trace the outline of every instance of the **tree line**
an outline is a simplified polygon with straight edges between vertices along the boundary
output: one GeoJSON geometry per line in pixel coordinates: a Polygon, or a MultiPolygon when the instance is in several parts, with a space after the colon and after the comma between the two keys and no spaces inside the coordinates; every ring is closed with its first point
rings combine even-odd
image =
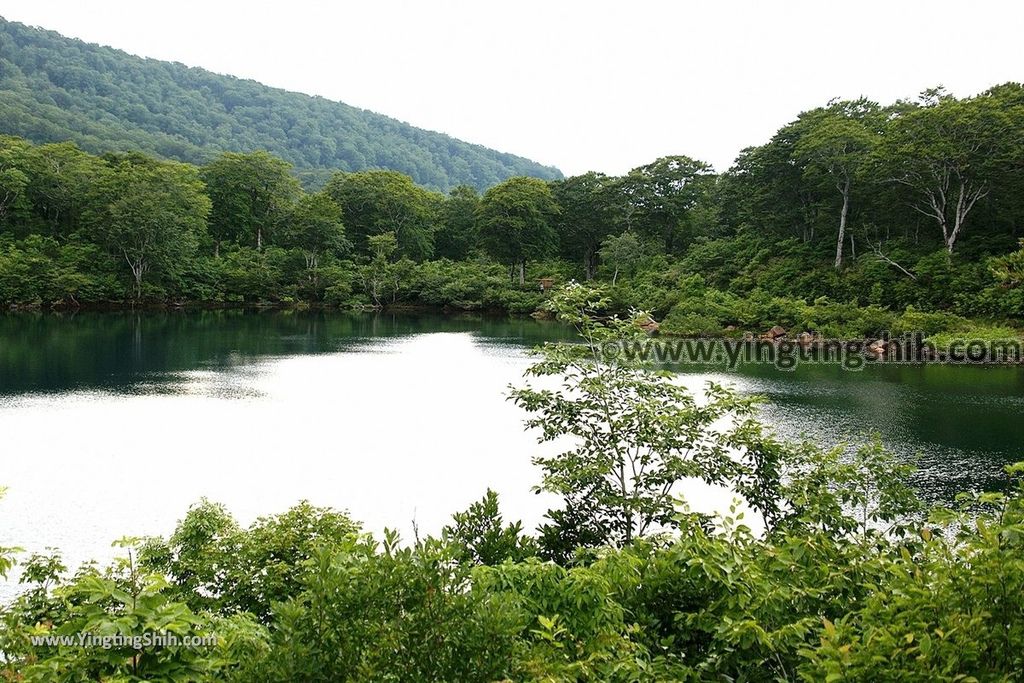
{"type": "Polygon", "coordinates": [[[617,178],[593,172],[558,180],[514,176],[480,193],[466,185],[442,194],[417,185],[409,176],[390,169],[335,173],[318,192],[304,191],[289,163],[266,152],[224,153],[200,167],[129,152],[93,156],[68,143],[36,145],[11,137],[0,140],[0,297],[5,304],[85,304],[105,301],[316,302],[356,307],[408,303],[529,311],[538,305],[536,278],[608,280],[621,307],[638,305],[697,327],[722,328],[745,324],[734,300],[764,300],[784,309],[825,298],[862,307],[940,311],[959,316],[1011,320],[1024,316],[1024,297],[1013,269],[1024,216],[1024,87],[1011,83],[959,100],[936,88],[914,101],[882,106],[866,100],[836,101],[800,115],[763,145],[744,150],[730,170],[717,175],[708,164],[683,156],[663,157],[617,178]],[[701,322],[680,307],[691,277],[729,301],[725,315],[701,322]]]}

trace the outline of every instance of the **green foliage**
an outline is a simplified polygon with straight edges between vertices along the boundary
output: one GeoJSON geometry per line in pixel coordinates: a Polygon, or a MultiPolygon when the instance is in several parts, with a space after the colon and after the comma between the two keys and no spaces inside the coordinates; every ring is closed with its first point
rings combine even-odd
{"type": "Polygon", "coordinates": [[[802,331],[827,339],[843,339],[876,338],[890,332],[903,331],[896,324],[896,316],[886,309],[875,305],[861,306],[854,302],[842,303],[821,297],[809,303],[797,298],[772,296],[762,289],[756,289],[743,297],[716,289],[706,287],[699,276],[689,276],[680,281],[680,297],[670,310],[661,327],[663,333],[684,336],[718,336],[734,334],[742,330],[758,333],[780,324],[794,336],[802,331]]]}
{"type": "Polygon", "coordinates": [[[1015,345],[1020,343],[1021,334],[1019,330],[1004,326],[995,326],[973,324],[956,331],[944,331],[930,336],[926,339],[940,350],[949,350],[952,346],[956,345],[961,353],[965,350],[967,344],[974,343],[983,343],[994,347],[1002,345],[1007,349],[1012,349],[1015,345]]]}
{"type": "Polygon", "coordinates": [[[996,282],[978,295],[977,307],[983,312],[998,317],[1005,317],[1019,320],[1024,318],[1024,241],[1019,249],[1004,256],[994,258],[989,261],[989,271],[996,282]]]}
{"type": "MultiPolygon", "coordinates": [[[[1011,680],[1021,666],[1024,566],[1019,558],[1024,516],[1024,489],[1018,482],[1006,492],[966,496],[959,511],[936,509],[925,524],[917,514],[920,505],[907,484],[908,467],[895,464],[875,442],[849,455],[841,449],[823,453],[809,446],[788,450],[784,513],[758,535],[745,526],[744,513],[733,506],[711,529],[705,519],[680,510],[673,537],[600,551],[588,562],[569,567],[525,557],[479,566],[460,561],[480,537],[470,533],[466,547],[453,535],[404,548],[387,532],[382,545],[330,526],[316,531],[331,542],[296,552],[312,535],[293,513],[255,527],[266,567],[282,552],[293,564],[294,582],[272,605],[263,627],[248,613],[219,616],[185,604],[209,597],[198,583],[186,591],[126,560],[103,574],[88,569],[65,581],[59,561],[41,556],[27,563],[24,581],[36,587],[3,609],[5,666],[30,680],[82,680],[89,675],[130,681],[499,680],[809,680],[1011,680]],[[141,636],[152,632],[217,636],[217,644],[198,647],[91,648],[30,645],[30,635],[74,635],[84,630],[97,635],[141,636]]],[[[222,509],[204,503],[179,526],[174,543],[192,544],[189,562],[214,569],[222,556],[216,546],[239,533],[222,509]]]]}
{"type": "Polygon", "coordinates": [[[533,178],[517,177],[508,180],[488,190],[484,195],[479,208],[481,238],[486,249],[498,261],[509,265],[513,272],[518,268],[520,286],[525,284],[526,262],[545,258],[553,253],[557,244],[557,235],[552,226],[552,221],[559,212],[548,184],[533,178]]]}
{"type": "MultiPolygon", "coordinates": [[[[187,512],[170,538],[127,543],[128,557],[101,571],[89,564],[70,576],[58,555],[32,555],[21,563],[22,593],[0,609],[0,678],[29,681],[540,681],[1019,680],[1024,664],[1024,464],[1012,467],[1006,490],[963,496],[960,509],[925,512],[909,483],[911,471],[877,443],[828,450],[778,441],[753,419],[753,403],[714,385],[697,399],[659,371],[620,352],[647,341],[644,309],[661,318],[665,335],[736,335],[777,325],[834,339],[918,333],[941,349],[961,339],[1017,340],[1024,311],[1024,251],[1016,245],[1024,209],[1019,160],[1024,132],[1024,90],[1011,82],[964,101],[930,90],[919,103],[834,102],[801,115],[720,175],[689,157],[665,157],[616,179],[593,173],[546,184],[557,172],[355,110],[176,65],[156,65],[4,21],[0,25],[0,117],[5,128],[47,145],[0,137],[0,304],[74,306],[127,300],[289,303],[299,299],[355,308],[416,305],[529,313],[542,307],[578,329],[583,343],[548,345],[511,399],[530,414],[527,425],[563,450],[540,458],[541,489],[562,498],[534,537],[501,514],[493,491],[454,516],[440,536],[405,545],[390,531],[377,543],[345,514],[303,504],[242,529],[223,507],[203,500],[187,512]],[[33,636],[217,636],[217,643],[196,648],[131,644],[91,649],[33,636]],[[738,502],[717,517],[692,513],[678,494],[687,479],[728,487],[738,502]],[[550,298],[527,281],[600,276],[611,280],[606,290],[572,285],[550,298]],[[340,167],[319,194],[302,192],[291,165],[311,183],[340,167]],[[136,152],[206,163],[201,169],[136,152]]],[[[0,576],[12,568],[14,549],[1,548],[0,576]]]]}
{"type": "Polygon", "coordinates": [[[622,219],[627,229],[635,227],[642,234],[661,243],[666,253],[671,254],[694,237],[689,220],[693,211],[706,195],[712,175],[712,168],[706,163],[683,156],[662,157],[650,164],[632,170],[618,182],[622,200],[622,219]]]}
{"type": "Polygon", "coordinates": [[[642,263],[646,255],[645,245],[640,241],[634,233],[628,231],[616,236],[608,236],[601,242],[600,253],[601,258],[613,271],[611,283],[615,287],[620,274],[631,275],[642,263]]]}
{"type": "Polygon", "coordinates": [[[202,168],[202,176],[212,203],[210,219],[210,233],[216,245],[227,242],[259,249],[265,244],[275,243],[276,233],[283,225],[299,195],[299,183],[290,173],[291,168],[288,163],[263,151],[246,154],[224,153],[202,168]]]}
{"type": "Polygon", "coordinates": [[[0,301],[12,304],[38,304],[46,302],[67,303],[73,305],[94,303],[124,297],[124,289],[118,278],[123,261],[107,254],[96,245],[75,243],[61,244],[52,238],[32,235],[19,242],[6,242],[0,239],[0,301]]]}
{"type": "Polygon", "coordinates": [[[166,278],[175,276],[184,262],[194,255],[199,241],[205,232],[207,216],[210,210],[210,201],[194,168],[174,163],[126,160],[117,162],[97,190],[100,196],[87,218],[88,230],[109,253],[126,261],[133,280],[135,299],[142,298],[144,279],[147,274],[166,278]]]}
{"type": "Polygon", "coordinates": [[[557,169],[407,125],[400,121],[341,103],[278,89],[176,63],[142,59],[117,50],[66,38],[59,34],[0,19],[0,119],[3,132],[42,142],[72,141],[91,152],[142,150],[153,155],[201,164],[221,152],[267,150],[300,169],[310,185],[320,185],[333,170],[355,171],[386,167],[412,176],[419,184],[444,191],[463,183],[482,190],[509,177],[526,174],[550,180],[561,177],[557,169]]]}
{"type": "MultiPolygon", "coordinates": [[[[9,572],[14,565],[14,555],[17,551],[17,548],[5,547],[0,547],[0,578],[6,578],[9,572]]],[[[6,487],[0,487],[0,499],[2,499],[6,492],[6,487]]]]}
{"type": "Polygon", "coordinates": [[[1000,175],[1010,172],[1006,162],[1020,154],[1018,137],[1010,131],[1020,131],[1024,108],[1019,101],[1010,101],[991,91],[970,99],[957,100],[940,92],[938,97],[924,99],[921,106],[905,109],[893,117],[882,138],[883,144],[877,155],[882,171],[905,189],[919,212],[931,219],[947,251],[952,254],[975,206],[989,195],[993,187],[1001,183],[1000,175]]]}
{"type": "MultiPolygon", "coordinates": [[[[756,439],[749,439],[748,421],[753,405],[721,387],[710,384],[701,402],[665,374],[654,372],[646,362],[623,353],[632,344],[642,343],[645,334],[638,323],[647,314],[637,314],[629,319],[594,320],[609,303],[598,291],[571,283],[547,303],[558,318],[575,326],[583,340],[583,344],[549,344],[538,350],[542,358],[526,373],[531,377],[557,377],[558,389],[526,387],[513,390],[510,398],[532,415],[526,426],[539,430],[541,443],[571,439],[574,447],[557,455],[533,460],[544,472],[540,489],[561,495],[579,527],[568,532],[574,537],[589,537],[598,545],[624,546],[643,536],[672,526],[675,512],[674,487],[685,479],[699,479],[709,484],[772,488],[777,466],[771,460],[775,451],[756,439]],[[720,431],[716,424],[734,422],[737,427],[720,431]]],[[[774,506],[770,492],[761,492],[753,502],[770,515],[774,506]]],[[[556,525],[571,519],[558,513],[551,518],[556,525]]]]}
{"type": "Polygon", "coordinates": [[[302,196],[289,218],[286,229],[286,242],[289,246],[300,249],[304,256],[307,272],[310,298],[319,298],[320,290],[320,259],[341,256],[348,246],[341,221],[341,211],[336,203],[323,193],[302,196]]]}
{"type": "Polygon", "coordinates": [[[350,238],[360,250],[374,252],[368,241],[374,236],[390,233],[396,238],[398,253],[418,261],[428,258],[434,253],[433,228],[438,200],[433,194],[415,185],[410,177],[395,171],[372,170],[350,174],[340,173],[333,176],[323,191],[343,208],[346,227],[350,238]]]}
{"type": "Polygon", "coordinates": [[[169,597],[166,581],[161,575],[141,572],[130,549],[128,555],[103,573],[86,568],[65,584],[58,580],[63,567],[53,558],[33,558],[27,566],[22,581],[37,585],[7,607],[3,616],[7,626],[5,641],[6,673],[19,675],[18,680],[46,682],[90,680],[156,681],[170,683],[175,681],[209,679],[221,669],[222,660],[214,654],[217,646],[201,639],[210,638],[209,621],[169,597]],[[53,638],[49,642],[31,643],[31,638],[53,638]],[[178,645],[167,644],[167,638],[178,638],[178,645]],[[89,645],[83,645],[83,638],[93,639],[89,645]]]}
{"type": "Polygon", "coordinates": [[[174,593],[196,610],[209,610],[227,614],[243,612],[265,619],[274,603],[286,600],[298,594],[303,566],[317,551],[348,543],[358,533],[359,527],[345,515],[302,502],[280,516],[260,518],[249,529],[241,530],[222,506],[204,501],[190,509],[169,540],[151,539],[142,546],[139,560],[144,567],[161,572],[169,578],[174,593]]]}
{"type": "Polygon", "coordinates": [[[858,609],[833,621],[824,621],[820,642],[800,651],[806,661],[800,672],[805,680],[863,680],[895,677],[906,681],[1015,680],[1024,666],[1020,645],[1024,640],[1024,564],[1021,559],[1024,524],[1024,487],[1020,481],[1024,463],[1008,468],[1015,481],[1009,492],[964,496],[962,511],[935,510],[930,525],[922,528],[913,554],[904,550],[879,559],[886,584],[865,597],[858,609]]]}
{"type": "Polygon", "coordinates": [[[614,179],[599,173],[591,172],[552,183],[553,195],[560,209],[556,222],[563,253],[568,257],[581,256],[586,279],[591,280],[595,277],[598,261],[598,252],[604,240],[616,231],[618,219],[617,213],[619,201],[618,188],[614,179]]]}
{"type": "Polygon", "coordinates": [[[759,334],[776,325],[829,338],[862,338],[916,331],[945,343],[973,327],[985,338],[1006,337],[1019,327],[1024,305],[1016,248],[1024,190],[1012,168],[1020,152],[1011,133],[1024,130],[1020,86],[1010,83],[965,101],[937,95],[884,108],[866,101],[838,101],[802,114],[763,146],[744,151],[733,169],[716,177],[704,163],[685,157],[665,157],[616,179],[591,172],[552,183],[515,176],[479,195],[468,185],[444,195],[424,189],[403,173],[381,169],[333,174],[323,193],[305,194],[291,174],[290,162],[262,151],[220,154],[199,170],[125,151],[94,157],[68,142],[34,146],[16,138],[0,137],[0,304],[19,307],[73,307],[106,303],[322,304],[358,310],[408,305],[532,314],[546,301],[537,280],[609,279],[610,311],[648,310],[663,323],[662,333],[691,336],[759,334]],[[919,211],[922,190],[907,179],[931,177],[927,169],[943,169],[962,186],[962,209],[946,208],[947,236],[930,232],[919,211]],[[913,137],[923,120],[941,124],[951,140],[913,137]],[[930,147],[917,162],[907,157],[922,144],[930,147]],[[992,153],[978,162],[975,147],[992,153]]]}
{"type": "Polygon", "coordinates": [[[997,282],[1004,287],[1011,288],[1019,287],[1024,284],[1024,240],[1020,242],[1021,249],[1005,256],[993,259],[990,264],[990,269],[997,282]]]}
{"type": "Polygon", "coordinates": [[[458,558],[462,562],[484,565],[496,565],[508,561],[518,562],[535,554],[533,540],[523,535],[521,522],[517,522],[505,525],[499,511],[498,494],[489,489],[480,501],[474,503],[465,511],[453,515],[452,523],[444,528],[443,537],[455,547],[458,558]]]}
{"type": "Polygon", "coordinates": [[[920,333],[926,336],[930,336],[945,331],[963,329],[969,322],[952,314],[938,312],[932,313],[919,311],[909,305],[904,312],[894,320],[892,331],[897,334],[905,334],[920,333]]]}
{"type": "Polygon", "coordinates": [[[508,308],[508,302],[500,299],[509,289],[507,273],[502,266],[488,262],[437,260],[422,263],[415,269],[409,295],[424,303],[437,306],[445,306],[466,310],[478,310],[484,308],[508,308]]]}
{"type": "Polygon", "coordinates": [[[479,207],[480,197],[475,188],[465,185],[461,185],[452,189],[440,212],[441,214],[440,223],[435,234],[435,256],[455,260],[462,260],[469,257],[478,244],[477,212],[479,207]]]}
{"type": "Polygon", "coordinates": [[[444,547],[430,540],[413,548],[398,548],[396,536],[386,534],[382,550],[367,540],[354,540],[333,552],[318,552],[307,564],[299,597],[275,607],[268,652],[261,658],[244,663],[235,681],[422,681],[491,681],[504,679],[516,666],[515,616],[498,596],[486,595],[470,588],[470,570],[454,563],[444,547]]]}

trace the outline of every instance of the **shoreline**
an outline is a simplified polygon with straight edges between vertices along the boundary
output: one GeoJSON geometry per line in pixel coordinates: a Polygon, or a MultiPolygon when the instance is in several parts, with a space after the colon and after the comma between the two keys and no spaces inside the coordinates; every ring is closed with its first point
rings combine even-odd
{"type": "Polygon", "coordinates": [[[274,311],[324,311],[358,313],[405,312],[432,312],[450,314],[473,313],[484,315],[507,315],[521,317],[531,317],[525,313],[514,313],[502,308],[460,308],[443,305],[421,304],[395,304],[379,307],[348,307],[319,302],[221,302],[199,301],[177,302],[141,302],[137,303],[110,301],[74,305],[58,304],[11,304],[0,309],[0,314],[19,313],[50,313],[57,314],[85,312],[125,312],[134,311],[145,312],[170,311],[227,310],[274,311]]]}
{"type": "MultiPolygon", "coordinates": [[[[737,347],[747,344],[760,350],[771,346],[781,354],[817,354],[835,351],[845,354],[859,354],[873,363],[933,364],[952,365],[965,364],[998,367],[1024,366],[1024,338],[1017,338],[1014,358],[973,357],[969,360],[950,358],[950,348],[940,347],[928,341],[928,335],[886,335],[870,337],[827,339],[805,330],[793,336],[777,326],[761,334],[746,330],[731,330],[727,333],[703,335],[683,335],[664,330],[655,321],[652,327],[644,327],[651,342],[678,346],[689,343],[720,343],[737,347]],[[898,360],[886,357],[892,348],[903,342],[898,360]]],[[[82,313],[183,313],[199,311],[294,312],[332,312],[362,315],[431,313],[449,317],[472,316],[483,318],[504,317],[522,319],[529,318],[541,323],[554,322],[546,312],[539,310],[529,313],[514,312],[501,308],[458,308],[445,305],[405,303],[374,307],[351,308],[318,302],[221,302],[199,301],[177,302],[105,302],[80,305],[11,305],[0,310],[0,315],[34,313],[61,316],[82,313]]],[[[982,343],[966,334],[962,337],[965,353],[971,343],[982,343]]],[[[987,349],[993,348],[993,340],[986,340],[987,349]]]]}

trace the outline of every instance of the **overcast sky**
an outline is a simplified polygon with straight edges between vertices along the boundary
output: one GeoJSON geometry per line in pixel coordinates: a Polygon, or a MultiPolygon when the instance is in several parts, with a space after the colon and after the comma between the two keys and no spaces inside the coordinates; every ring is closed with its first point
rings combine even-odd
{"type": "Polygon", "coordinates": [[[666,154],[686,154],[726,169],[741,148],[762,142],[801,111],[836,97],[866,96],[885,103],[941,83],[958,96],[976,93],[996,83],[1024,79],[1024,3],[991,1],[859,2],[785,1],[685,2],[517,0],[513,2],[380,0],[357,2],[298,0],[271,2],[96,0],[0,0],[0,16],[150,57],[176,61],[332,99],[383,113],[422,127],[554,165],[570,175],[592,169],[617,174],[666,154]]]}

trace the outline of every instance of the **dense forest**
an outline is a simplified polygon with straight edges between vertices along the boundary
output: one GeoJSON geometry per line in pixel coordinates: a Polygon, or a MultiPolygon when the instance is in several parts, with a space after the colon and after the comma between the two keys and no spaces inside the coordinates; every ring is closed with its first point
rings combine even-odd
{"type": "Polygon", "coordinates": [[[551,181],[517,175],[480,192],[463,184],[444,194],[419,186],[406,174],[389,170],[335,172],[317,192],[304,191],[289,163],[265,151],[222,153],[200,167],[133,152],[109,152],[97,157],[68,142],[36,145],[12,136],[0,139],[0,302],[8,306],[73,307],[114,303],[311,304],[363,309],[405,305],[529,313],[542,305],[537,279],[597,281],[606,286],[617,310],[647,309],[663,322],[661,331],[680,335],[736,335],[777,325],[829,337],[862,338],[899,330],[934,335],[971,330],[982,337],[1012,337],[1024,314],[1024,176],[1024,87],[1010,82],[964,100],[930,89],[917,100],[883,106],[866,100],[829,102],[784,126],[766,144],[743,151],[732,168],[718,175],[705,163],[683,156],[664,157],[617,178],[595,173],[551,181]]]}
{"type": "MultiPolygon", "coordinates": [[[[953,507],[928,509],[911,487],[911,471],[873,442],[851,450],[779,442],[752,418],[753,402],[712,384],[702,401],[649,365],[601,358],[602,345],[642,338],[636,319],[608,317],[609,299],[579,284],[566,286],[549,300],[550,308],[578,331],[581,342],[549,344],[510,398],[529,415],[526,425],[563,450],[534,460],[542,475],[539,488],[560,499],[535,533],[503,518],[497,494],[489,491],[433,536],[370,535],[347,514],[303,503],[244,528],[223,506],[204,499],[189,509],[169,537],[122,539],[123,559],[103,569],[89,563],[71,573],[56,553],[22,557],[21,594],[0,610],[0,678],[29,683],[100,681],[164,683],[191,681],[310,683],[324,681],[480,682],[835,681],[1020,681],[1024,657],[1024,462],[1007,468],[1009,483],[1004,493],[964,494],[953,507]],[[692,478],[727,487],[738,495],[737,503],[716,517],[692,512],[674,497],[673,484],[692,478]]],[[[0,548],[0,575],[10,568],[12,553],[0,548]]]]}
{"type": "Polygon", "coordinates": [[[468,143],[341,103],[286,91],[176,63],[141,58],[0,18],[0,133],[15,135],[40,143],[72,140],[88,152],[141,151],[164,158],[195,163],[210,161],[218,152],[268,150],[293,164],[306,185],[319,186],[333,170],[356,171],[371,168],[388,168],[408,174],[421,185],[445,191],[463,183],[482,190],[513,175],[525,175],[551,179],[562,177],[557,170],[526,159],[468,143]]]}

